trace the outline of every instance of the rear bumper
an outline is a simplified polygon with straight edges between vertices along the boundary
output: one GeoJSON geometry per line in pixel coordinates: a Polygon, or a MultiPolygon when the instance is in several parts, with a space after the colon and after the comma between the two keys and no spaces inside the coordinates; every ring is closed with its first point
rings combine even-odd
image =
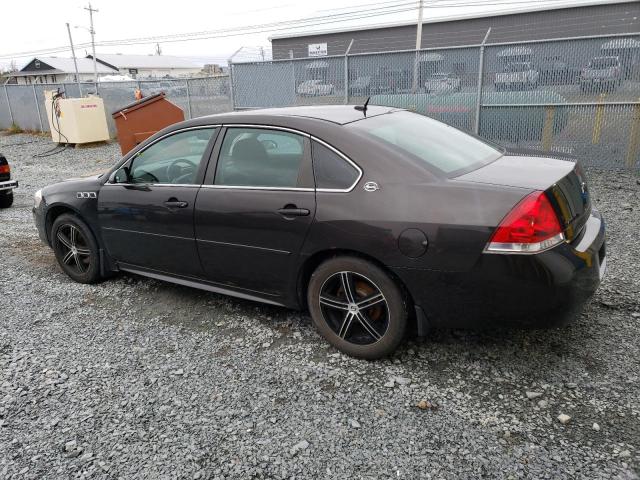
{"type": "Polygon", "coordinates": [[[604,222],[598,213],[594,210],[579,238],[570,244],[564,243],[542,253],[531,255],[482,254],[474,267],[469,272],[444,272],[415,269],[393,268],[395,272],[406,285],[416,305],[424,311],[428,322],[433,326],[444,328],[480,328],[502,325],[537,328],[556,326],[570,321],[578,315],[585,303],[595,292],[606,269],[605,229],[604,222]]]}
{"type": "Polygon", "coordinates": [[[6,192],[18,187],[18,181],[12,180],[7,180],[9,181],[4,181],[0,182],[0,192],[6,192]]]}

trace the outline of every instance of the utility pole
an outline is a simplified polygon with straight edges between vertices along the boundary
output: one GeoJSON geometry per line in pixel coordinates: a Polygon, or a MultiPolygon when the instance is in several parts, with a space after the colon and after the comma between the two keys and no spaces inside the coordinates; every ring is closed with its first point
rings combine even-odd
{"type": "Polygon", "coordinates": [[[156,43],[156,55],[160,56],[162,53],[162,51],[159,43],[156,43]]]}
{"type": "Polygon", "coordinates": [[[93,56],[94,76],[94,81],[96,88],[96,93],[98,88],[97,86],[98,84],[97,65],[96,61],[95,42],[95,33],[93,21],[93,12],[97,13],[98,11],[97,9],[93,9],[89,2],[88,7],[84,7],[84,9],[89,11],[90,19],[90,29],[89,31],[91,35],[92,51],[93,56]]]}
{"type": "Polygon", "coordinates": [[[419,51],[421,48],[423,17],[424,0],[418,0],[418,17],[416,35],[416,49],[414,67],[414,73],[413,80],[412,91],[414,94],[418,90],[419,72],[419,51]]]}
{"type": "Polygon", "coordinates": [[[265,59],[265,57],[264,47],[262,47],[261,45],[260,49],[260,53],[263,63],[265,59]]]}
{"type": "Polygon", "coordinates": [[[76,83],[80,84],[80,79],[78,69],[77,61],[74,48],[71,32],[69,23],[66,23],[69,39],[75,70],[75,79],[76,83]]]}

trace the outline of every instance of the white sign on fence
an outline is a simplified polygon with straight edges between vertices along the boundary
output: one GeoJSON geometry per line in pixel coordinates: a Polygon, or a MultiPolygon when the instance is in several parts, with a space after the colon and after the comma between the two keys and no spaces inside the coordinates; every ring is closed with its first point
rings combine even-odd
{"type": "Polygon", "coordinates": [[[320,43],[316,44],[309,44],[308,47],[308,56],[311,57],[316,57],[327,56],[327,43],[320,43]]]}

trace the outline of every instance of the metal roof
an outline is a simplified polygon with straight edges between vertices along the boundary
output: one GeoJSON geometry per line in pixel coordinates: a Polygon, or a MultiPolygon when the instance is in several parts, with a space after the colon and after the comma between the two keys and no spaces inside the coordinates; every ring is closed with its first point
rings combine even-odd
{"type": "MultiPolygon", "coordinates": [[[[639,0],[614,0],[610,1],[596,0],[567,0],[567,3],[559,4],[546,4],[542,0],[539,2],[532,2],[525,7],[520,8],[516,7],[510,10],[496,10],[449,16],[433,16],[423,20],[423,24],[443,23],[464,20],[492,17],[496,17],[551,10],[567,9],[603,5],[609,5],[629,3],[637,3],[639,0]]],[[[403,21],[401,22],[381,23],[377,24],[361,26],[326,29],[322,30],[304,31],[298,31],[290,33],[277,34],[267,37],[270,41],[275,40],[323,35],[337,33],[356,31],[376,30],[386,28],[412,26],[417,23],[414,21],[403,21]]]]}
{"type": "MultiPolygon", "coordinates": [[[[161,69],[200,69],[198,65],[187,59],[175,56],[159,55],[139,55],[117,54],[95,54],[98,60],[117,68],[161,69]]],[[[89,54],[86,58],[93,58],[89,54]]]]}

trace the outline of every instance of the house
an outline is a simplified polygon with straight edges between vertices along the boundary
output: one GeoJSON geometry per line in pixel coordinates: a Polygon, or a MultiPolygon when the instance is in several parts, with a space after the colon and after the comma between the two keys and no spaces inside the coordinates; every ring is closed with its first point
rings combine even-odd
{"type": "MultiPolygon", "coordinates": [[[[6,74],[6,83],[23,85],[38,84],[67,83],[76,82],[75,75],[76,71],[73,58],[47,57],[35,57],[20,70],[6,74]]],[[[79,77],[79,81],[84,82],[92,82],[94,79],[94,64],[92,60],[84,58],[76,58],[79,77]]],[[[96,69],[99,78],[108,75],[113,75],[119,73],[116,69],[96,62],[96,69]]]]}
{"type": "MultiPolygon", "coordinates": [[[[187,59],[181,57],[164,55],[139,55],[117,54],[97,54],[96,57],[97,62],[109,68],[117,70],[121,74],[128,75],[134,78],[140,79],[155,78],[169,78],[188,77],[198,75],[201,70],[200,66],[187,59]]],[[[92,56],[88,54],[87,59],[92,59],[92,56]]]]}

